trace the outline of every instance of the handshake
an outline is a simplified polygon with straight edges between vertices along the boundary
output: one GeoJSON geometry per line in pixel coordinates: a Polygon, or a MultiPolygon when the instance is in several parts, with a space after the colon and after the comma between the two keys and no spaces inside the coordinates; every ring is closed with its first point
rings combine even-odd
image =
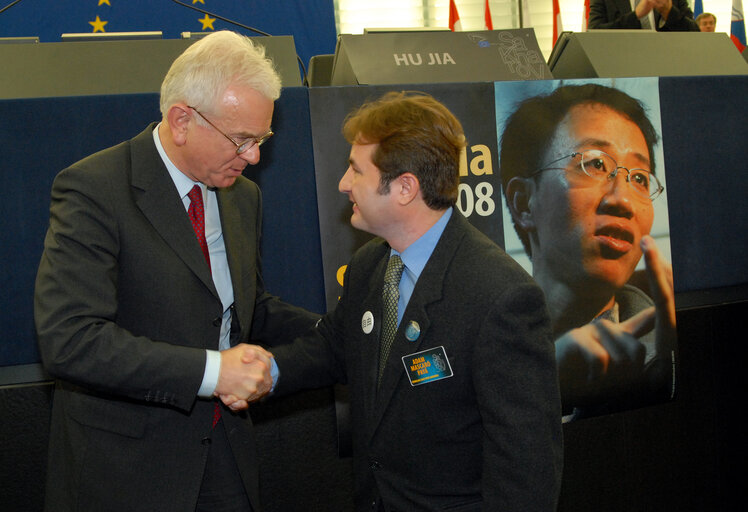
{"type": "Polygon", "coordinates": [[[270,373],[273,355],[261,347],[256,345],[240,344],[221,352],[221,362],[218,382],[214,395],[220,398],[225,405],[235,411],[247,409],[249,404],[263,397],[271,390],[273,383],[270,373]]]}

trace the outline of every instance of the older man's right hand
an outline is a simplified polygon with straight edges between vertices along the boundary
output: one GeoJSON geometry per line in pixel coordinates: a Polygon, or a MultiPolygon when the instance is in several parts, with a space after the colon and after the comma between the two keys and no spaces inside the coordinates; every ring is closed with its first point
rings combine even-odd
{"type": "Polygon", "coordinates": [[[271,390],[272,384],[272,378],[270,374],[272,354],[260,346],[245,344],[241,344],[221,352],[221,364],[218,384],[214,393],[216,396],[220,397],[224,404],[233,410],[240,410],[248,408],[248,404],[261,398],[271,390]]]}

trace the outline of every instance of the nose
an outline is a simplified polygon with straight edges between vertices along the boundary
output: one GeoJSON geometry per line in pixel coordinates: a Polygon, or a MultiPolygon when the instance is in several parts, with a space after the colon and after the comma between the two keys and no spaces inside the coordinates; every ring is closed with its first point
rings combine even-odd
{"type": "Polygon", "coordinates": [[[628,182],[629,170],[623,167],[618,167],[615,171],[610,174],[606,185],[606,191],[601,199],[600,207],[605,213],[621,217],[629,218],[633,217],[634,212],[632,195],[635,193],[628,182]]]}
{"type": "Polygon", "coordinates": [[[339,192],[346,194],[350,193],[351,187],[350,188],[351,177],[352,171],[350,165],[339,182],[339,192]]]}
{"type": "Polygon", "coordinates": [[[260,159],[260,150],[259,145],[256,144],[244,152],[238,155],[241,159],[247,162],[251,165],[254,165],[258,163],[260,159]]]}

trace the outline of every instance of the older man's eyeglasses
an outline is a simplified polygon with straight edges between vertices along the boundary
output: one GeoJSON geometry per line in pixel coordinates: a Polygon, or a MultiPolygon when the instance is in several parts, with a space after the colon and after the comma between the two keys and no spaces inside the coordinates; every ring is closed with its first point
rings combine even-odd
{"type": "Polygon", "coordinates": [[[568,170],[577,170],[577,175],[589,178],[598,182],[612,181],[621,169],[627,172],[626,181],[639,198],[653,200],[659,196],[664,189],[655,175],[647,170],[638,168],[630,169],[618,165],[614,158],[600,150],[586,150],[581,152],[575,152],[550,162],[530,175],[532,176],[548,170],[560,169],[567,170],[567,167],[550,167],[554,164],[566,159],[580,157],[579,163],[568,170]]]}
{"type": "Polygon", "coordinates": [[[188,106],[193,110],[212,127],[230,141],[236,146],[236,154],[240,155],[246,152],[256,146],[260,146],[270,138],[275,133],[271,130],[259,137],[252,137],[240,143],[230,136],[225,133],[209,120],[196,108],[192,106],[188,106]]]}

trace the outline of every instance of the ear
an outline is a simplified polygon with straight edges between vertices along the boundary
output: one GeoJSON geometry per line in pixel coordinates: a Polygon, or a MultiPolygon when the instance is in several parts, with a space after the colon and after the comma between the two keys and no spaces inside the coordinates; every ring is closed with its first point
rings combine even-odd
{"type": "Polygon", "coordinates": [[[508,182],[505,193],[509,209],[515,222],[526,231],[530,231],[534,229],[534,220],[532,214],[531,201],[532,195],[535,190],[535,183],[532,178],[514,177],[508,182]]]}
{"type": "Polygon", "coordinates": [[[166,116],[166,118],[171,135],[175,145],[180,146],[184,145],[187,141],[187,134],[189,130],[189,124],[192,117],[191,109],[187,105],[180,103],[170,106],[166,116]]]}
{"type": "Polygon", "coordinates": [[[406,172],[397,177],[395,180],[397,187],[396,191],[398,200],[400,204],[405,205],[411,203],[414,199],[420,195],[420,183],[417,177],[413,174],[409,172],[406,172]]]}

